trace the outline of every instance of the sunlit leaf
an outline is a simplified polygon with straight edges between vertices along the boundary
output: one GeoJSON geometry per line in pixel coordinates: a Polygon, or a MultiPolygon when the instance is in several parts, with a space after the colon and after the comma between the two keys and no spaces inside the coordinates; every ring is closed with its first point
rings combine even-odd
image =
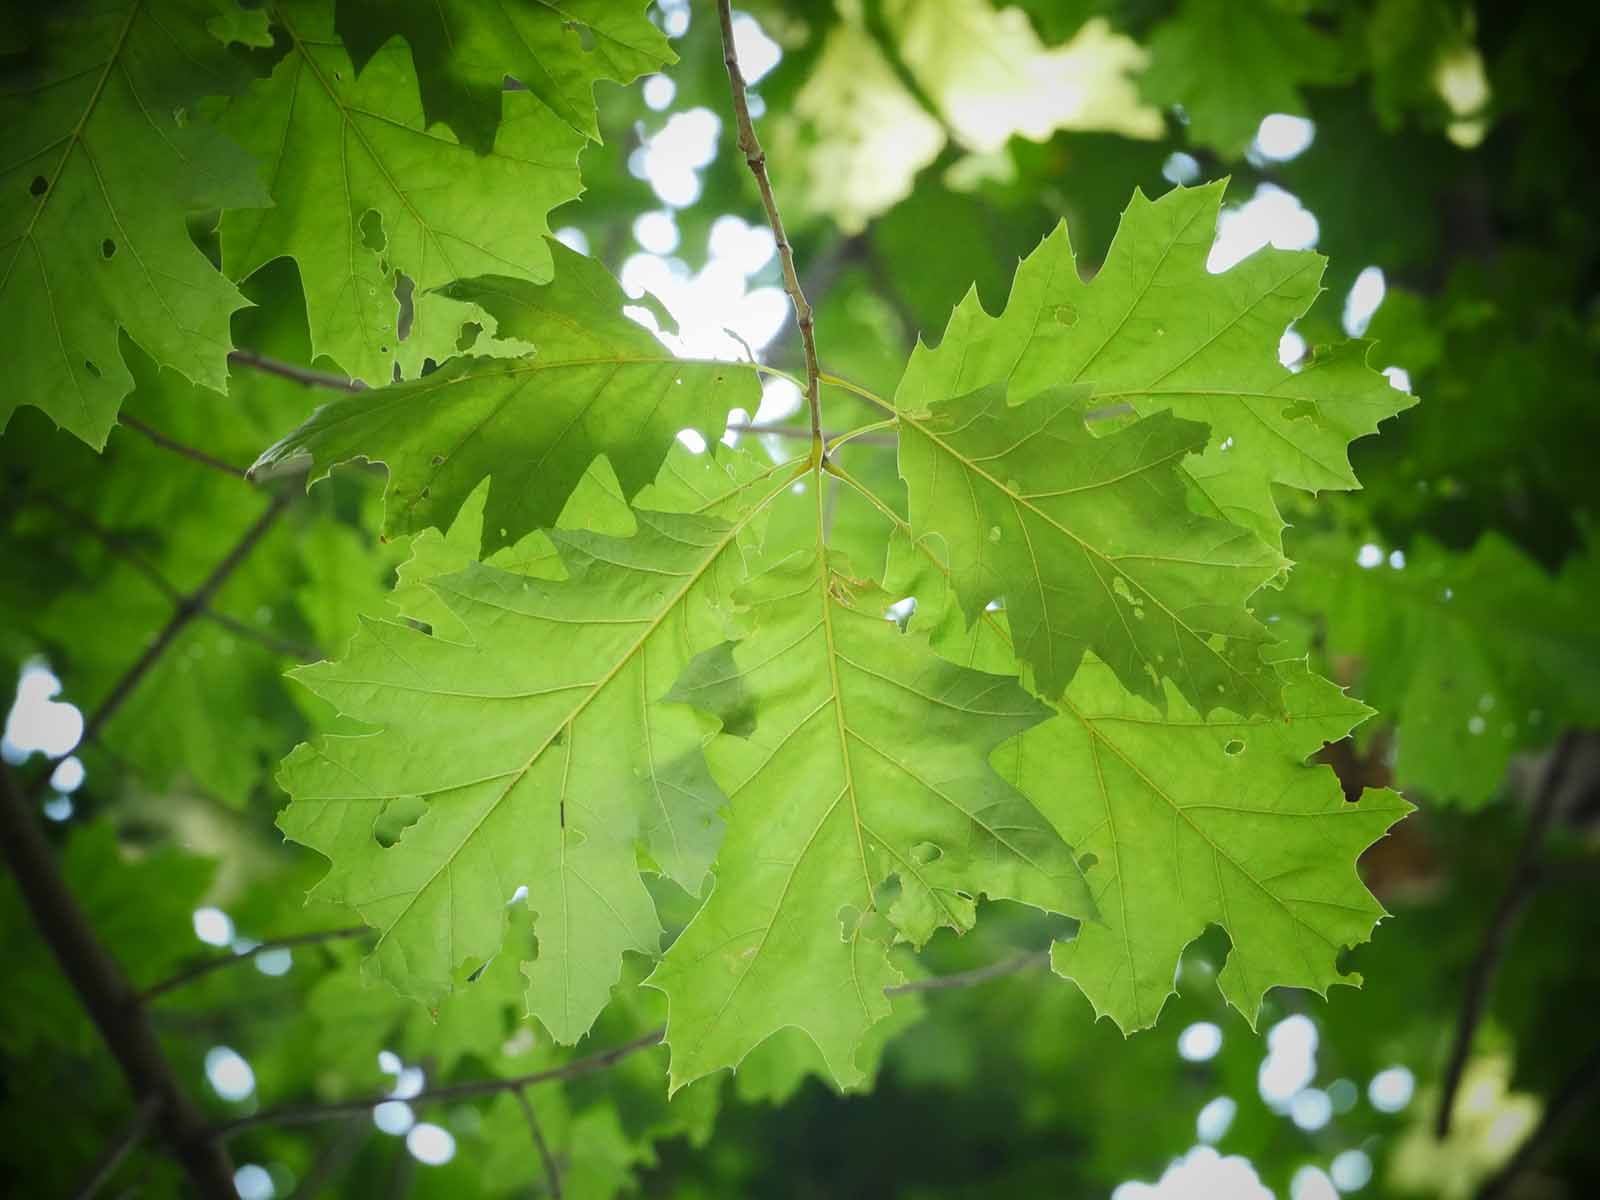
{"type": "Polygon", "coordinates": [[[758,487],[732,488],[704,514],[636,513],[637,533],[623,539],[572,529],[552,532],[566,578],[553,581],[480,565],[427,582],[458,622],[463,640],[447,641],[392,622],[366,620],[343,660],[296,672],[315,693],[380,732],[305,745],[285,762],[282,781],[294,800],[279,819],[286,834],[328,856],[333,866],[315,894],[353,908],[382,932],[373,953],[376,970],[406,994],[437,1004],[460,966],[495,955],[511,913],[531,912],[540,955],[528,968],[528,1006],[560,1042],[581,1038],[609,997],[625,952],[655,956],[661,929],[639,874],[636,845],[689,892],[697,894],[720,836],[722,797],[701,759],[699,729],[688,709],[665,698],[691,657],[724,637],[714,598],[738,574],[739,536],[786,480],[772,470],[758,487]]]}
{"type": "Polygon", "coordinates": [[[841,1086],[860,1082],[863,1069],[855,1054],[868,1030],[891,1011],[882,989],[903,978],[885,956],[891,927],[919,945],[941,927],[964,930],[974,922],[977,896],[1017,899],[1050,911],[1088,917],[1094,911],[1071,851],[1019,794],[1001,782],[984,760],[996,744],[1039,722],[1046,711],[1008,679],[953,666],[931,654],[921,636],[884,619],[889,596],[857,580],[820,548],[793,556],[750,583],[741,594],[750,636],[698,663],[679,692],[724,720],[724,733],[708,746],[708,759],[734,810],[710,898],[664,957],[649,983],[668,994],[673,1086],[738,1063],[767,1037],[790,1025],[806,1031],[841,1086]],[[744,721],[749,703],[759,715],[753,728],[744,721]],[[898,891],[884,898],[882,888],[892,878],[898,891]]]}
{"type": "Polygon", "coordinates": [[[121,402],[134,383],[117,342],[121,329],[159,364],[218,391],[226,385],[230,315],[247,302],[188,239],[185,216],[212,208],[248,209],[270,203],[241,148],[186,111],[204,96],[236,91],[246,79],[202,23],[216,9],[202,0],[100,0],[50,13],[30,54],[0,62],[0,127],[6,130],[6,161],[0,172],[0,320],[13,344],[30,350],[13,356],[0,409],[0,429],[19,404],[37,405],[59,425],[99,449],[103,447],[121,402]]]}
{"type": "Polygon", "coordinates": [[[295,0],[272,9],[291,47],[275,70],[226,109],[222,126],[255,156],[275,206],[258,212],[229,212],[222,222],[223,264],[230,276],[241,279],[282,254],[295,258],[305,287],[313,353],[333,360],[345,373],[375,385],[418,374],[425,360],[450,357],[473,310],[434,291],[455,279],[494,273],[545,283],[553,272],[545,214],[580,191],[576,156],[585,139],[528,92],[503,92],[503,114],[491,151],[480,155],[439,126],[430,126],[422,110],[411,54],[403,41],[390,41],[358,73],[332,28],[331,0],[295,0]]]}
{"type": "Polygon", "coordinates": [[[1355,874],[1355,858],[1412,808],[1394,792],[1372,790],[1356,803],[1347,802],[1331,769],[1305,761],[1322,743],[1340,738],[1370,712],[1297,664],[1282,665],[1287,716],[1243,718],[1221,712],[1203,720],[1173,696],[1165,720],[1147,704],[1126,694],[1106,669],[1087,665],[1059,703],[1060,716],[1020,740],[1004,772],[1049,815],[1066,838],[1097,859],[1088,876],[1105,924],[1087,924],[1054,951],[1054,969],[1079,984],[1096,1008],[1127,1032],[1154,1024],[1174,985],[1174,970],[1184,946],[1216,922],[1230,935],[1231,951],[1218,979],[1225,997],[1254,1024],[1268,988],[1293,985],[1323,993],[1334,983],[1360,983],[1337,965],[1342,949],[1365,941],[1384,911],[1355,874]]]}

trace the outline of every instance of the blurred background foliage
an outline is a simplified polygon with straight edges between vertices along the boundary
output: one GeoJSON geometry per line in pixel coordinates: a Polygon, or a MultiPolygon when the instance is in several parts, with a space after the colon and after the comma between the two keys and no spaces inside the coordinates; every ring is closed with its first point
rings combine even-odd
{"type": "MultiPolygon", "coordinates": [[[[1516,1158],[1508,1195],[1575,1199],[1597,1187],[1596,916],[1600,693],[1595,457],[1600,444],[1600,237],[1595,220],[1600,7],[1426,0],[816,0],[747,0],[737,33],[827,370],[888,395],[915,340],[933,341],[969,286],[992,312],[1002,306],[1017,258],[1064,219],[1086,271],[1102,258],[1129,194],[1230,176],[1213,270],[1267,243],[1329,255],[1325,294],[1280,346],[1287,365],[1346,335],[1372,338],[1371,361],[1423,401],[1354,448],[1365,491],[1285,502],[1293,579],[1258,602],[1293,644],[1382,715],[1325,755],[1351,789],[1396,783],[1420,810],[1363,861],[1366,880],[1394,915],[1350,961],[1367,985],[1320,998],[1280,990],[1254,1032],[1217,995],[1220,935],[1191,946],[1159,1028],[1125,1041],[1067,984],[1031,967],[974,987],[899,997],[870,1093],[842,1097],[820,1082],[804,1039],[771,1041],[740,1071],[665,1097],[660,1049],[525,1096],[408,1104],[424,1086],[539,1070],[632,1039],[661,1020],[656,994],[627,989],[576,1052],[555,1050],[518,1023],[516,955],[502,953],[434,1015],[362,982],[357,937],[272,950],[165,995],[151,1009],[174,1062],[218,1121],[289,1101],[389,1094],[386,1104],[324,1123],[247,1127],[233,1140],[241,1196],[512,1196],[550,1191],[528,1124],[552,1147],[565,1195],[1279,1197],[1472,1196],[1516,1158]],[[1485,997],[1446,1141],[1433,1134],[1458,1014],[1471,995],[1485,997]]],[[[348,468],[286,512],[109,724],[77,747],[83,717],[270,502],[238,477],[177,456],[126,424],[100,457],[25,408],[0,442],[6,570],[0,573],[0,660],[19,683],[3,750],[22,775],[54,770],[44,813],[91,920],[143,987],[204,956],[339,925],[300,900],[321,866],[274,831],[273,762],[325,714],[283,669],[340,651],[360,612],[381,613],[407,544],[379,540],[381,471],[348,468]]],[[[552,215],[560,237],[618,273],[647,324],[671,314],[675,349],[801,367],[770,238],[733,136],[712,7],[662,0],[650,12],[681,58],[665,73],[598,91],[602,140],[581,156],[585,196],[552,215]]],[[[7,886],[0,888],[0,1172],[20,1196],[65,1194],[127,1113],[121,1082],[7,886]]],[[[161,371],[125,343],[137,382],[128,415],[239,469],[322,399],[299,380],[239,365],[225,398],[161,371]]],[[[250,279],[235,344],[268,359],[315,368],[296,268],[284,259],[250,279]]],[[[960,972],[1037,949],[1052,931],[1037,917],[996,904],[967,939],[938,939],[914,971],[960,972]]],[[[847,449],[848,469],[903,507],[891,449],[864,439],[847,449]]],[[[160,1155],[139,1153],[120,1169],[117,1195],[166,1195],[181,1186],[160,1155]]],[[[798,420],[799,393],[776,380],[744,422],[764,428],[798,420]]],[[[873,515],[855,496],[838,499],[831,539],[847,553],[873,515]]],[[[830,392],[827,423],[843,428],[870,419],[863,404],[830,392]]],[[[214,230],[196,220],[194,239],[215,256],[214,230]]],[[[663,912],[690,911],[661,884],[663,912]]]]}

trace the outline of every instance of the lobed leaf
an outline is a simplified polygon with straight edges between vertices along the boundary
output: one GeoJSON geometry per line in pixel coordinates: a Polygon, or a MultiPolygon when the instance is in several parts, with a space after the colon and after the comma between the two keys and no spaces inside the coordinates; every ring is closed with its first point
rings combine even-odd
{"type": "Polygon", "coordinates": [[[0,171],[0,318],[13,345],[30,348],[12,356],[6,397],[0,400],[0,429],[20,404],[31,404],[96,449],[102,449],[133,379],[117,342],[122,330],[159,364],[216,391],[226,388],[231,315],[247,302],[189,239],[186,215],[213,208],[249,209],[271,203],[242,150],[188,110],[199,97],[238,91],[246,79],[204,25],[214,7],[203,0],[96,0],[43,13],[39,40],[29,53],[0,62],[0,128],[6,129],[6,165],[0,171]]]}
{"type": "Polygon", "coordinates": [[[1331,984],[1360,982],[1337,967],[1341,951],[1366,940],[1384,911],[1363,885],[1353,866],[1360,853],[1413,808],[1394,792],[1376,789],[1349,803],[1331,769],[1305,762],[1310,753],[1346,734],[1371,711],[1295,662],[1282,664],[1286,717],[1199,714],[1172,696],[1167,717],[1123,691],[1107,668],[1087,664],[1058,704],[1060,716],[1018,740],[1001,769],[1048,816],[1065,837],[1097,860],[1088,874],[1104,924],[1083,926],[1072,940],[1056,944],[1052,961],[1057,972],[1077,983],[1100,1015],[1110,1016],[1125,1033],[1154,1025],[1172,986],[1181,951],[1212,923],[1224,928],[1232,948],[1218,981],[1224,995],[1254,1027],[1265,992],[1273,986],[1304,987],[1324,995],[1331,984]]]}
{"type": "Polygon", "coordinates": [[[1278,362],[1278,344],[1286,328],[1317,299],[1324,261],[1317,253],[1263,248],[1229,269],[1214,274],[1207,266],[1225,184],[1174,189],[1153,202],[1135,190],[1102,266],[1088,283],[1083,280],[1064,224],[1019,265],[1003,315],[991,318],[972,295],[959,306],[938,349],[916,348],[895,403],[911,411],[1003,381],[1018,402],[1051,387],[1086,384],[1085,409],[1104,423],[1125,406],[1141,417],[1164,411],[1209,427],[1205,456],[1187,465],[1199,511],[1244,526],[1278,548],[1283,524],[1271,492],[1273,484],[1311,492],[1359,488],[1346,456],[1350,441],[1376,431],[1381,421],[1417,403],[1365,364],[1365,343],[1345,343],[1295,372],[1278,362]]]}
{"type": "Polygon", "coordinates": [[[986,603],[1004,598],[1021,652],[1049,695],[1065,686],[1086,647],[1115,669],[1126,688],[1160,703],[1158,679],[1171,678],[1202,712],[1221,702],[1243,712],[1274,708],[1275,678],[1254,652],[1264,633],[1245,608],[1250,593],[1288,564],[1277,553],[1282,522],[1271,493],[1274,484],[1309,490],[1356,487],[1345,445],[1414,401],[1367,367],[1359,344],[1328,353],[1297,374],[1278,364],[1277,346],[1283,330],[1315,300],[1322,262],[1315,254],[1263,251],[1219,275],[1205,268],[1223,192],[1220,185],[1174,190],[1155,202],[1135,193],[1102,267],[1090,283],[1081,279],[1064,225],[1020,264],[1004,314],[992,318],[971,294],[956,310],[939,348],[917,347],[895,398],[902,424],[902,464],[917,534],[941,533],[969,622],[986,603]],[[1095,438],[1083,423],[1113,431],[1095,438]]]}
{"type": "Polygon", "coordinates": [[[1203,709],[1231,702],[1250,712],[1277,708],[1277,683],[1259,653],[1269,634],[1244,607],[1252,592],[1285,569],[1285,560],[1243,529],[1190,512],[1179,461],[1205,444],[1205,426],[1161,413],[1098,439],[1084,426],[1087,387],[1050,388],[1022,404],[1012,403],[1003,384],[994,384],[903,419],[899,468],[908,485],[912,526],[941,535],[947,547],[954,589],[970,622],[994,599],[1003,596],[1019,659],[1029,664],[1039,693],[1052,698],[1065,689],[1089,651],[1110,665],[1126,689],[1160,703],[1162,679],[1170,678],[1203,709]]]}
{"type": "MultiPolygon", "coordinates": [[[[1054,708],[1060,714],[1003,747],[995,756],[997,770],[1020,789],[1080,853],[1102,919],[1053,949],[1054,967],[1077,984],[1097,1010],[1126,1033],[1154,1025],[1173,988],[1178,960],[1186,946],[1214,923],[1229,933],[1233,949],[1219,980],[1224,996],[1254,1025],[1264,993],[1272,986],[1300,986],[1323,992],[1334,982],[1360,983],[1337,968],[1338,953],[1366,939],[1383,912],[1353,869],[1360,853],[1413,808],[1395,793],[1378,789],[1349,804],[1332,770],[1307,764],[1307,755],[1348,733],[1372,711],[1310,672],[1301,660],[1274,665],[1283,683],[1283,714],[1243,715],[1223,710],[1204,718],[1169,687],[1165,710],[1126,692],[1114,671],[1091,657],[1054,708]]],[[[891,546],[891,578],[918,588],[919,610],[940,628],[940,652],[983,669],[999,669],[1014,657],[1005,613],[988,611],[968,629],[961,626],[950,571],[936,539],[913,539],[903,526],[891,546]]]]}
{"type": "Polygon", "coordinates": [[[330,358],[351,376],[376,385],[419,373],[425,361],[451,357],[471,310],[435,291],[453,280],[492,272],[544,283],[553,272],[545,215],[581,191],[576,159],[585,139],[535,96],[525,92],[503,93],[503,115],[491,149],[481,155],[430,123],[423,112],[411,53],[402,42],[390,42],[366,61],[360,75],[333,29],[331,0],[292,0],[273,9],[290,42],[290,53],[224,113],[223,126],[259,160],[275,206],[261,212],[228,212],[221,224],[224,269],[239,280],[284,254],[296,259],[305,290],[313,354],[330,358]],[[408,294],[409,318],[402,323],[402,295],[408,294]]]}
{"type": "Polygon", "coordinates": [[[311,690],[379,732],[304,745],[285,761],[281,781],[294,800],[279,818],[285,833],[327,856],[333,865],[315,894],[355,908],[382,933],[372,954],[377,970],[404,993],[436,1004],[463,963],[486,960],[499,949],[508,907],[524,886],[541,952],[528,969],[528,1007],[560,1042],[584,1035],[617,981],[623,953],[658,954],[661,929],[640,875],[636,845],[690,893],[698,893],[720,834],[721,794],[705,770],[698,725],[687,708],[662,700],[690,658],[724,636],[715,598],[737,566],[740,534],[786,483],[786,472],[774,468],[755,486],[731,489],[704,514],[636,512],[637,532],[626,539],[571,529],[550,532],[565,567],[565,580],[533,578],[478,564],[428,583],[465,632],[464,641],[446,641],[391,622],[366,620],[343,660],[297,671],[311,690]]]}
{"type": "Polygon", "coordinates": [[[748,610],[749,635],[711,661],[741,687],[711,687],[702,670],[691,696],[743,736],[726,732],[708,745],[707,757],[734,810],[711,895],[648,980],[668,995],[672,1087],[739,1062],[766,1038],[791,1025],[807,1033],[841,1087],[863,1078],[855,1053],[869,1029],[890,1012],[883,988],[903,978],[885,956],[890,927],[919,946],[941,925],[964,931],[973,923],[980,893],[1088,918],[1095,911],[1071,851],[1028,803],[989,768],[986,756],[996,745],[1043,719],[1046,711],[1009,680],[954,666],[929,653],[925,639],[883,619],[889,596],[854,579],[821,548],[820,504],[817,548],[789,558],[751,582],[739,596],[748,610]],[[759,717],[745,722],[750,703],[759,717]]]}

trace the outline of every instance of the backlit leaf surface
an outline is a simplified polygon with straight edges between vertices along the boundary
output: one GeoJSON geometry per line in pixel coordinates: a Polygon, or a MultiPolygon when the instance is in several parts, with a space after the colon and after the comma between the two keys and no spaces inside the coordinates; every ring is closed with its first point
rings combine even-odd
{"type": "Polygon", "coordinates": [[[334,360],[347,374],[375,385],[418,374],[425,359],[450,357],[471,310],[433,291],[452,280],[493,273],[545,283],[553,274],[545,214],[580,191],[576,155],[585,140],[529,92],[505,92],[501,122],[489,153],[479,154],[424,116],[411,54],[403,40],[389,41],[359,73],[332,29],[331,2],[296,0],[273,7],[292,48],[271,73],[228,108],[223,126],[256,157],[275,206],[258,212],[227,214],[222,225],[223,262],[230,276],[241,279],[282,254],[295,258],[305,287],[313,353],[334,360]],[[411,310],[403,329],[398,291],[409,293],[411,310]]]}
{"type": "Polygon", "coordinates": [[[1337,966],[1342,949],[1365,941],[1384,912],[1354,872],[1354,859],[1412,807],[1392,791],[1369,791],[1356,803],[1347,802],[1332,770],[1305,760],[1324,743],[1342,737],[1370,711],[1297,663],[1283,664],[1287,717],[1214,715],[1205,720],[1173,696],[1165,719],[1146,703],[1127,694],[1104,667],[1086,665],[1059,704],[1060,716],[1020,739],[1002,770],[1055,822],[1064,836],[1097,860],[1087,874],[1105,923],[1083,925],[1074,939],[1056,945],[1052,963],[1126,1032],[1153,1025],[1173,987],[1175,969],[1184,947],[1213,923],[1227,931],[1232,947],[1218,980],[1224,995],[1253,1025],[1269,987],[1292,985],[1324,993],[1331,984],[1360,982],[1337,966]]]}
{"type": "Polygon", "coordinates": [[[701,758],[699,728],[686,706],[662,701],[690,658],[724,635],[714,598],[739,558],[739,535],[786,480],[775,470],[759,486],[731,491],[706,514],[637,512],[637,533],[621,538],[568,529],[552,532],[567,578],[548,580],[481,565],[428,582],[469,641],[448,641],[390,622],[366,620],[343,660],[297,673],[314,692],[380,732],[304,746],[284,764],[283,783],[294,799],[279,820],[286,833],[329,857],[333,867],[316,894],[355,908],[382,932],[374,951],[375,967],[401,991],[435,1004],[448,989],[456,967],[494,955],[505,929],[507,907],[532,910],[540,955],[527,969],[529,1009],[564,1043],[582,1036],[606,1002],[626,952],[656,956],[662,931],[639,873],[637,846],[690,893],[698,893],[720,835],[721,796],[701,758]],[[385,820],[392,845],[378,841],[385,820]]]}
{"type": "Polygon", "coordinates": [[[1367,367],[1359,344],[1331,351],[1297,374],[1278,364],[1277,345],[1284,330],[1316,297],[1322,262],[1314,253],[1262,251],[1220,275],[1206,270],[1222,189],[1208,184],[1150,201],[1135,193],[1101,270],[1085,283],[1062,225],[1020,266],[1003,315],[987,315],[973,294],[962,301],[937,349],[917,348],[895,398],[902,420],[902,460],[916,533],[941,535],[968,620],[986,604],[1003,599],[1022,655],[1048,695],[1064,688],[1085,648],[1114,668],[1124,686],[1159,703],[1158,679],[1171,678],[1201,711],[1223,702],[1242,712],[1273,709],[1277,684],[1256,650],[1266,633],[1247,611],[1250,594],[1287,565],[1276,550],[1282,521],[1271,493],[1274,483],[1310,491],[1357,486],[1344,447],[1412,401],[1367,367]]]}
{"type": "Polygon", "coordinates": [[[1056,695],[1069,684],[1084,654],[1092,651],[1114,666],[1125,688],[1159,699],[1161,679],[1171,677],[1203,707],[1230,700],[1249,710],[1270,710],[1277,704],[1275,682],[1259,655],[1268,633],[1244,607],[1251,592],[1282,570],[1282,558],[1244,529],[1190,512],[1179,461],[1204,445],[1205,427],[1162,413],[1100,438],[1085,427],[1085,388],[1053,388],[1016,404],[1001,384],[992,384],[907,418],[901,439],[901,471],[909,487],[912,525],[921,533],[940,535],[948,545],[953,582],[969,620],[1003,597],[1019,651],[1045,695],[1056,695]]]}
{"type": "Polygon", "coordinates": [[[1051,911],[1089,917],[1093,907],[1071,851],[1032,807],[990,769],[985,759],[994,746],[1043,719],[1045,710],[1010,680],[955,666],[929,653],[924,638],[883,618],[890,598],[818,550],[789,557],[743,590],[750,634],[713,665],[739,675],[742,689],[702,687],[695,701],[724,718],[725,730],[744,720],[744,702],[756,705],[757,723],[712,741],[707,758],[734,811],[710,897],[649,981],[668,995],[673,1086],[738,1062],[765,1038],[790,1025],[814,1040],[833,1077],[846,1087],[862,1078],[855,1052],[870,1027],[890,1013],[883,988],[902,979],[885,955],[892,929],[920,945],[941,925],[962,931],[973,923],[977,896],[1017,899],[1051,911]],[[899,886],[892,896],[881,889],[891,876],[899,886]]]}
{"type": "Polygon", "coordinates": [[[5,159],[0,168],[0,320],[12,345],[30,349],[8,357],[7,393],[0,400],[0,429],[19,404],[32,404],[97,449],[103,447],[123,398],[135,384],[116,341],[122,329],[159,364],[217,391],[226,387],[231,314],[247,302],[190,241],[184,220],[189,213],[214,208],[250,209],[270,202],[254,176],[251,158],[213,128],[184,112],[198,98],[238,90],[244,79],[202,22],[216,10],[202,0],[98,0],[46,15],[34,53],[0,64],[0,128],[5,131],[5,159]]]}

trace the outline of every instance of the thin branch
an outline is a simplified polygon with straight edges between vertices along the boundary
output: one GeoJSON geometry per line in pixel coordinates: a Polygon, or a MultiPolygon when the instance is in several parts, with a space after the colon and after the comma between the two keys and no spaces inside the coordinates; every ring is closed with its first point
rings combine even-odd
{"type": "Polygon", "coordinates": [[[328,389],[351,393],[366,390],[366,385],[360,381],[275,359],[252,350],[240,348],[231,352],[228,357],[231,364],[240,365],[287,379],[307,387],[328,389]]]}
{"type": "MultiPolygon", "coordinates": [[[[661,1027],[611,1049],[549,1069],[517,1077],[485,1079],[423,1090],[405,1102],[414,1106],[444,1100],[457,1100],[512,1091],[546,1082],[567,1080],[603,1070],[634,1054],[658,1045],[664,1037],[665,1028],[661,1027]]],[[[257,1126],[312,1122],[366,1111],[395,1098],[386,1094],[359,1099],[320,1104],[269,1109],[219,1125],[210,1132],[218,1140],[230,1138],[242,1130],[257,1126]]]]}
{"type": "Polygon", "coordinates": [[[524,1089],[519,1087],[512,1091],[522,1110],[530,1130],[531,1135],[542,1162],[549,1194],[555,1200],[561,1200],[562,1192],[559,1167],[542,1132],[540,1124],[524,1089]]]}
{"type": "Polygon", "coordinates": [[[1449,1135],[1455,1099],[1469,1058],[1474,1036],[1486,1009],[1495,977],[1516,922],[1538,889],[1540,877],[1539,857],[1578,746],[1578,734],[1568,731],[1553,752],[1533,808],[1512,875],[1492,917],[1477,956],[1469,972],[1452,1048],[1445,1072],[1434,1135],[1441,1141],[1449,1135]]]}
{"type": "Polygon", "coordinates": [[[146,1003],[189,984],[214,971],[249,961],[264,952],[363,936],[375,931],[366,926],[355,926],[300,934],[262,942],[246,950],[202,961],[143,991],[139,997],[141,1003],[146,1003]]]}
{"type": "MultiPolygon", "coordinates": [[[[104,527],[90,514],[67,504],[49,492],[39,492],[34,497],[37,501],[101,542],[109,552],[136,569],[176,607],[184,603],[184,594],[121,535],[104,527]]],[[[275,652],[308,661],[320,657],[320,651],[276,636],[268,631],[256,628],[230,615],[205,605],[199,614],[239,636],[255,642],[275,652]]]]}
{"type": "Polygon", "coordinates": [[[227,580],[244,561],[295,497],[288,491],[275,495],[265,512],[257,519],[196,590],[182,599],[169,622],[114,685],[84,725],[81,743],[91,742],[172,644],[180,632],[205,608],[227,580]]]}
{"type": "Polygon", "coordinates": [[[183,1089],[138,1001],[133,986],[94,930],[60,872],[30,807],[15,784],[9,767],[0,762],[0,850],[39,931],[121,1069],[133,1097],[141,1105],[155,1099],[161,1135],[188,1176],[191,1194],[215,1200],[235,1200],[231,1165],[222,1146],[211,1139],[203,1117],[183,1089]]]}
{"type": "Polygon", "coordinates": [[[815,462],[823,458],[823,445],[820,394],[820,371],[815,343],[813,311],[805,296],[796,270],[792,248],[779,213],[766,165],[766,157],[757,136],[749,110],[746,84],[739,66],[733,32],[730,0],[718,0],[725,65],[729,79],[738,130],[738,145],[756,181],[769,224],[773,232],[787,291],[793,304],[804,350],[806,373],[806,392],[811,421],[812,451],[815,462]]]}
{"type": "Polygon", "coordinates": [[[1569,1130],[1573,1123],[1596,1099],[1596,1093],[1600,1091],[1600,1046],[1596,1046],[1564,1081],[1550,1100],[1539,1123],[1501,1170],[1484,1183],[1477,1194],[1477,1200],[1500,1200],[1516,1194],[1516,1184],[1541,1156],[1569,1130]]]}
{"type": "Polygon", "coordinates": [[[180,442],[146,424],[125,411],[118,414],[118,423],[139,433],[157,445],[210,468],[237,478],[245,479],[245,470],[223,461],[206,452],[180,442]]]}
{"type": "Polygon", "coordinates": [[[109,1179],[126,1158],[144,1139],[156,1121],[161,1106],[160,1097],[152,1093],[139,1104],[130,1120],[117,1137],[96,1160],[83,1182],[73,1194],[75,1200],[90,1200],[109,1179]]]}
{"type": "MultiPolygon", "coordinates": [[[[865,232],[837,237],[819,253],[813,253],[801,275],[802,288],[808,298],[816,304],[822,304],[833,289],[842,273],[852,264],[864,262],[869,249],[869,240],[865,232]]],[[[770,343],[777,344],[786,336],[794,319],[792,305],[770,343]]]]}
{"type": "Polygon", "coordinates": [[[982,967],[959,973],[914,980],[884,988],[886,995],[947,990],[976,986],[994,979],[1039,967],[1050,962],[1051,951],[1047,949],[1027,953],[982,967]]]}

